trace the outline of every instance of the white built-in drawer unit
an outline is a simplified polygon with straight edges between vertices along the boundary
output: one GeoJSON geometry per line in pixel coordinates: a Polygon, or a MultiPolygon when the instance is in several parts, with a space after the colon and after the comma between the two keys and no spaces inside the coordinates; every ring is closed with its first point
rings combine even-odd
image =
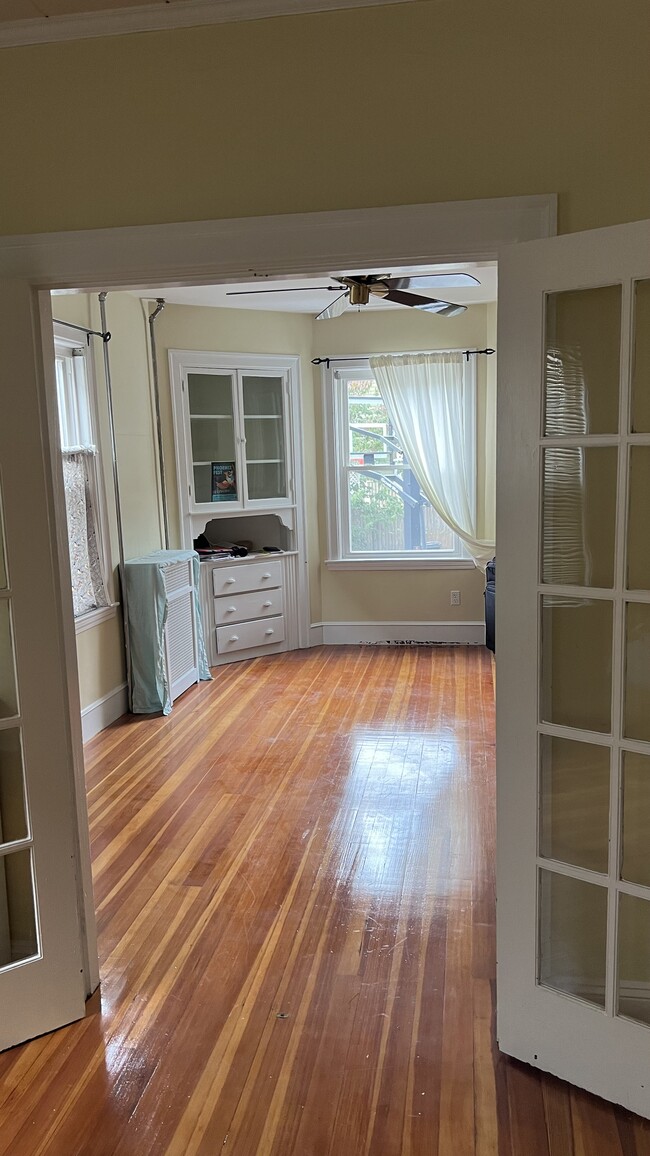
{"type": "Polygon", "coordinates": [[[201,599],[212,628],[207,639],[211,665],[216,665],[280,652],[296,647],[295,558],[286,555],[266,556],[257,554],[225,561],[202,562],[201,599]]]}
{"type": "Polygon", "coordinates": [[[214,599],[214,613],[216,626],[223,624],[229,624],[267,617],[281,615],[283,611],[283,592],[281,587],[265,591],[256,591],[245,593],[229,595],[214,599]]]}
{"type": "Polygon", "coordinates": [[[265,619],[245,622],[232,626],[219,627],[216,631],[218,653],[224,654],[270,646],[285,641],[285,623],[283,617],[265,619]]]}
{"type": "Polygon", "coordinates": [[[267,562],[245,564],[241,563],[226,567],[218,567],[213,570],[213,589],[215,597],[242,592],[255,591],[282,587],[282,567],[280,561],[274,560],[267,562]]]}

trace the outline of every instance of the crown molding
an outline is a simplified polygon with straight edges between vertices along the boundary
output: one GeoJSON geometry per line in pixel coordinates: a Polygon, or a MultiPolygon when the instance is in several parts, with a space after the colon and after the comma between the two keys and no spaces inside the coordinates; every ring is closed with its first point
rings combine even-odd
{"type": "Polygon", "coordinates": [[[168,30],[226,23],[250,21],[282,16],[307,14],[346,9],[382,6],[413,2],[413,0],[182,0],[182,2],[145,4],[130,8],[11,21],[0,23],[0,48],[22,46],[129,34],[149,31],[168,30]]]}

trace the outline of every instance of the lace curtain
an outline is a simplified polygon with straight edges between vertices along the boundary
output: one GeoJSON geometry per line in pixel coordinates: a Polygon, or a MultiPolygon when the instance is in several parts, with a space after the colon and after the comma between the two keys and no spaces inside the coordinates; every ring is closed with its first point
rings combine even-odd
{"type": "Polygon", "coordinates": [[[74,616],[77,617],[89,611],[108,604],[108,599],[103,577],[98,547],[96,525],[96,513],[93,501],[90,474],[90,465],[94,451],[82,449],[71,452],[63,451],[63,469],[70,556],[74,616]]]}
{"type": "Polygon", "coordinates": [[[429,354],[385,355],[370,358],[370,366],[398,437],[423,492],[440,517],[460,538],[478,567],[482,570],[495,553],[495,541],[478,538],[474,489],[476,472],[476,446],[469,444],[467,424],[469,409],[462,353],[434,353],[429,354]]]}

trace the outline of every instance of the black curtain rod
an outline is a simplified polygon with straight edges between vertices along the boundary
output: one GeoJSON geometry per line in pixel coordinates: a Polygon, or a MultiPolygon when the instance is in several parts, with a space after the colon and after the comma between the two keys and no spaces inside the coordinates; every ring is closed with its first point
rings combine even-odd
{"type": "Polygon", "coordinates": [[[106,343],[111,340],[111,333],[107,331],[103,332],[92,330],[80,325],[71,323],[67,321],[63,321],[53,318],[54,323],[85,333],[87,336],[88,345],[90,336],[98,336],[106,343]]]}
{"type": "MultiPolygon", "coordinates": [[[[312,359],[312,365],[318,365],[325,364],[328,369],[332,363],[349,362],[356,362],[370,359],[367,357],[322,357],[312,359]]],[[[469,350],[461,351],[468,362],[471,356],[482,355],[493,355],[496,351],[492,348],[469,350]]],[[[443,352],[441,351],[432,351],[435,352],[443,352]]]]}

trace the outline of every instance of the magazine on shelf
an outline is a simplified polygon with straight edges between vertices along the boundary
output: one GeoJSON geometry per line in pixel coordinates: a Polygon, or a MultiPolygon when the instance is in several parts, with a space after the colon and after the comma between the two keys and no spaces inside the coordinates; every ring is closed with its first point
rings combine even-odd
{"type": "Polygon", "coordinates": [[[211,501],[237,501],[236,469],[234,460],[227,462],[211,462],[211,501]]]}

